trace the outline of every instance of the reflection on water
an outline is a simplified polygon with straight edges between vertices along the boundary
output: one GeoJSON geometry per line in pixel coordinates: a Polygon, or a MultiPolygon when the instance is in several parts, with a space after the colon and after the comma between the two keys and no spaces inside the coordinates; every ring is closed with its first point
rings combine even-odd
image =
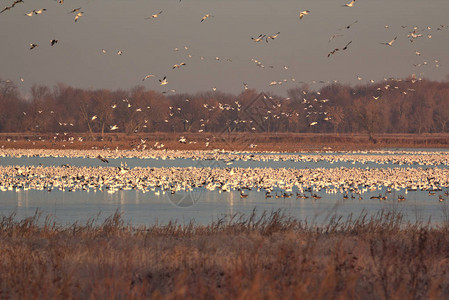
{"type": "MultiPolygon", "coordinates": [[[[352,214],[358,217],[363,211],[373,215],[383,209],[388,210],[394,210],[402,212],[407,220],[413,221],[431,221],[434,225],[444,220],[444,206],[447,204],[438,202],[438,195],[429,196],[427,192],[412,192],[407,195],[407,200],[403,202],[397,202],[397,196],[394,191],[387,200],[368,199],[379,192],[365,194],[362,200],[348,198],[344,200],[342,195],[332,195],[320,193],[321,199],[298,199],[294,196],[286,198],[265,198],[264,193],[253,191],[248,191],[248,198],[241,199],[238,191],[225,192],[209,191],[204,189],[200,192],[199,197],[193,205],[182,207],[173,202],[169,194],[143,193],[139,191],[122,191],[112,194],[101,192],[92,192],[80,191],[71,193],[59,191],[9,191],[1,193],[1,200],[0,215],[8,215],[12,212],[16,212],[19,219],[33,215],[37,209],[45,215],[52,214],[57,222],[63,224],[82,223],[97,216],[101,212],[98,222],[101,222],[117,210],[122,211],[125,219],[135,225],[151,225],[156,222],[165,223],[171,220],[176,220],[181,223],[186,223],[193,220],[200,224],[206,224],[222,216],[237,213],[250,214],[255,208],[259,212],[279,209],[289,216],[319,224],[324,223],[334,214],[346,217],[352,214]]],[[[189,192],[180,192],[181,196],[189,192]]]]}
{"type": "MultiPolygon", "coordinates": [[[[151,191],[133,190],[119,190],[115,193],[101,192],[87,187],[87,191],[64,192],[55,188],[51,191],[15,189],[0,192],[0,215],[8,215],[15,211],[19,219],[33,215],[37,209],[45,215],[52,214],[57,222],[62,224],[83,223],[101,213],[97,221],[101,222],[117,210],[122,211],[124,218],[134,225],[151,225],[156,222],[165,223],[173,219],[183,224],[194,220],[198,223],[205,224],[223,216],[238,213],[249,214],[255,209],[259,212],[281,209],[286,215],[310,222],[324,223],[334,214],[346,217],[351,215],[358,216],[364,212],[375,214],[381,210],[394,210],[402,212],[408,221],[431,221],[434,225],[446,219],[448,195],[447,186],[441,190],[429,191],[412,191],[407,194],[406,189],[393,190],[391,194],[386,194],[387,186],[379,187],[362,194],[363,199],[359,200],[356,194],[348,194],[346,199],[342,193],[328,194],[322,190],[305,191],[307,199],[297,198],[295,193],[304,192],[295,187],[289,193],[276,187],[271,193],[272,198],[266,198],[265,191],[245,190],[246,198],[241,198],[239,191],[235,190],[228,192],[211,191],[205,188],[194,188],[188,192],[178,191],[173,194],[160,188],[151,191]],[[380,194],[389,196],[386,200],[369,199],[380,194]],[[405,195],[406,201],[398,202],[398,195],[405,195]],[[311,195],[317,193],[321,199],[313,199],[311,195]],[[281,197],[284,193],[291,196],[281,197]]],[[[394,154],[380,161],[363,159],[364,152],[353,153],[328,153],[315,155],[318,159],[310,161],[310,153],[303,153],[309,157],[304,160],[283,160],[283,157],[294,155],[301,157],[302,153],[290,153],[276,154],[277,158],[264,160],[261,156],[269,156],[273,154],[259,154],[258,160],[245,159],[216,160],[184,158],[166,159],[144,158],[109,158],[109,164],[94,158],[68,157],[0,157],[0,166],[54,166],[69,165],[79,167],[118,167],[125,163],[129,168],[140,167],[166,167],[256,168],[277,168],[310,169],[314,176],[318,168],[357,168],[361,169],[411,168],[418,167],[444,169],[448,168],[448,152],[441,152],[438,165],[429,165],[433,160],[422,161],[420,157],[427,157],[419,153],[409,165],[402,160],[399,167],[394,154]],[[346,154],[350,159],[342,161],[334,158],[346,154]]]]}

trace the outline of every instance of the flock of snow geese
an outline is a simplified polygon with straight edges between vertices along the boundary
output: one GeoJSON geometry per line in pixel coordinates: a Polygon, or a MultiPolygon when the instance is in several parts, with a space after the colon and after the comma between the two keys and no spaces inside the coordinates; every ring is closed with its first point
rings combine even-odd
{"type": "MultiPolygon", "coordinates": [[[[274,41],[282,32],[278,32],[274,34],[261,34],[256,37],[250,37],[251,40],[257,43],[263,41],[267,43],[270,41],[274,41]]],[[[431,26],[420,30],[417,26],[413,26],[413,30],[408,33],[407,37],[412,42],[418,38],[425,36],[424,31],[427,30],[431,30],[431,26]]],[[[345,43],[343,47],[335,47],[327,53],[328,58],[334,55],[338,52],[342,52],[348,50],[348,46],[354,41],[350,40],[345,43]]],[[[78,22],[84,14],[82,7],[77,7],[67,11],[68,14],[75,14],[74,22],[78,22]]],[[[160,76],[149,74],[143,76],[142,82],[152,77],[164,78],[159,80],[159,84],[163,86],[168,84],[168,80],[166,75],[160,76]]],[[[19,4],[23,4],[25,0],[15,0],[11,5],[7,6],[0,11],[0,14],[9,12],[19,4]]],[[[46,8],[42,8],[38,9],[35,9],[24,15],[30,17],[44,14],[47,10],[46,8]]],[[[148,20],[155,20],[161,17],[165,12],[161,10],[144,18],[148,20]]],[[[269,82],[268,86],[271,87],[287,82],[289,80],[284,79],[282,80],[273,80],[269,82]]],[[[303,10],[298,13],[299,20],[301,20],[306,16],[307,16],[313,13],[309,10],[303,10]]],[[[381,44],[392,47],[395,42],[398,38],[396,35],[393,39],[388,42],[378,42],[381,44]]],[[[352,8],[356,6],[356,0],[350,2],[342,5],[343,7],[352,8]]],[[[201,23],[214,16],[207,12],[199,21],[201,23]]],[[[329,42],[343,36],[342,32],[333,34],[330,38],[329,42]]],[[[418,67],[429,66],[428,60],[420,63],[414,63],[413,66],[418,67]]],[[[358,23],[358,19],[343,28],[338,29],[339,32],[344,29],[349,30],[354,24],[358,23]]],[[[37,42],[33,42],[29,44],[29,49],[33,50],[40,46],[37,42]]],[[[182,62],[173,65],[172,69],[178,69],[182,66],[186,66],[186,62],[182,62]]],[[[50,45],[53,46],[58,43],[58,39],[50,39],[50,45]]],[[[441,25],[436,30],[441,30],[449,28],[449,26],[441,25]]],[[[439,60],[434,58],[435,67],[439,67],[439,60]]],[[[117,50],[117,55],[121,55],[125,52],[121,50],[117,50]]],[[[105,49],[101,49],[102,53],[105,54],[109,51],[105,49]]],[[[418,56],[421,55],[421,51],[415,50],[415,52],[418,56]]],[[[64,5],[64,0],[60,0],[56,2],[64,5]]],[[[263,63],[257,63],[257,66],[264,67],[263,63]]],[[[232,63],[232,59],[228,58],[224,60],[232,63]]],[[[222,60],[220,57],[214,57],[218,61],[222,60]]],[[[430,38],[433,36],[429,33],[426,37],[430,38]]],[[[192,54],[187,54],[188,58],[192,58],[192,54]]],[[[258,60],[254,58],[250,60],[257,62],[258,60]]],[[[200,60],[206,60],[202,55],[200,60]]],[[[389,26],[385,24],[385,28],[389,29],[389,26]]],[[[407,28],[407,25],[403,25],[402,28],[407,28]]],[[[216,90],[216,88],[212,86],[212,90],[216,90]]],[[[21,81],[24,82],[23,77],[21,77],[21,81]]],[[[183,47],[187,50],[188,46],[183,47]]],[[[291,81],[295,82],[294,77],[291,81]]],[[[177,47],[174,51],[178,51],[177,47]]],[[[243,85],[247,88],[247,84],[243,85]]],[[[169,91],[175,91],[173,89],[169,91]]]]}
{"type": "MultiPolygon", "coordinates": [[[[64,191],[105,191],[112,193],[122,190],[134,189],[144,192],[167,193],[188,192],[195,188],[202,188],[213,191],[225,192],[234,190],[239,191],[242,198],[246,198],[245,190],[253,189],[265,192],[266,197],[289,197],[306,198],[320,199],[319,192],[324,191],[328,193],[341,193],[345,197],[356,197],[362,201],[364,193],[386,191],[385,195],[371,196],[372,199],[386,200],[392,190],[404,193],[396,197],[398,201],[405,201],[407,191],[427,191],[431,195],[438,195],[439,201],[444,201],[448,195],[449,181],[448,155],[446,153],[421,155],[396,153],[379,155],[373,153],[357,155],[296,155],[232,153],[219,152],[155,151],[151,149],[161,149],[165,145],[156,143],[150,149],[146,149],[146,141],[142,141],[141,151],[123,152],[117,151],[103,152],[99,151],[71,152],[56,150],[2,150],[0,157],[15,157],[23,155],[42,156],[87,157],[99,159],[102,163],[109,164],[110,160],[135,156],[141,158],[172,159],[183,158],[195,160],[212,160],[224,162],[225,166],[221,168],[199,167],[177,168],[128,167],[124,165],[117,167],[77,167],[68,165],[48,167],[40,166],[0,166],[0,191],[43,190],[51,191],[57,189],[64,191]],[[340,161],[355,161],[363,163],[367,161],[386,162],[408,165],[444,166],[440,168],[401,168],[397,167],[372,169],[350,168],[316,168],[312,169],[278,168],[246,168],[232,167],[233,162],[240,160],[269,161],[290,160],[294,162],[303,161],[318,162],[324,160],[333,163],[340,161]]],[[[263,33],[249,38],[256,43],[273,43],[282,35],[279,31],[272,34],[263,33]]],[[[330,99],[320,99],[319,92],[315,92],[306,100],[307,92],[304,91],[304,104],[308,105],[305,110],[321,105],[330,99]]],[[[430,27],[423,29],[414,26],[407,36],[411,42],[426,35],[430,40],[430,27]]],[[[204,110],[241,110],[241,105],[237,100],[234,105],[219,103],[217,107],[204,104],[204,110]]],[[[275,109],[283,104],[279,103],[266,112],[266,118],[294,117],[294,115],[286,112],[275,113],[275,109]]],[[[353,40],[344,42],[342,47],[334,47],[327,55],[328,59],[337,53],[349,50],[353,40]]],[[[139,78],[143,81],[156,77],[162,87],[169,84],[167,76],[147,74],[139,78]]],[[[81,6],[67,11],[76,23],[81,21],[84,14],[81,6]]],[[[46,14],[47,8],[39,8],[25,14],[26,18],[46,14]]],[[[0,14],[7,13],[25,1],[17,0],[1,10],[0,14]]],[[[182,107],[170,107],[169,117],[164,121],[168,122],[171,116],[182,113],[182,107]]],[[[153,21],[165,15],[162,10],[144,18],[153,21]]],[[[298,16],[299,20],[310,17],[312,12],[308,10],[301,10],[298,16]]],[[[198,22],[212,22],[213,15],[207,12],[198,22]]],[[[284,79],[270,81],[269,86],[281,85],[289,80],[284,79]]],[[[389,41],[379,43],[392,48],[398,37],[398,35],[389,41]]],[[[180,69],[188,65],[185,61],[173,64],[172,69],[180,69]]],[[[327,112],[315,110],[306,115],[323,114],[324,120],[328,119],[327,112]]],[[[254,58],[250,60],[258,67],[265,68],[265,64],[254,58]]],[[[39,44],[32,41],[29,45],[30,50],[38,51],[39,44]]],[[[340,32],[332,35],[328,43],[345,35],[340,32]]],[[[397,89],[398,87],[387,84],[378,91],[397,89]]],[[[233,62],[230,58],[215,57],[215,61],[224,61],[233,62]]],[[[342,6],[349,8],[356,6],[356,0],[342,6]]],[[[49,46],[56,46],[60,40],[52,38],[49,46]]],[[[341,29],[348,30],[358,22],[357,20],[341,29]]],[[[108,128],[112,131],[119,129],[114,123],[108,128]]],[[[188,143],[185,137],[180,137],[179,143],[188,143]]],[[[430,64],[426,61],[414,66],[419,67],[430,64]]],[[[449,26],[440,25],[436,30],[443,30],[449,26]]],[[[121,50],[117,50],[117,55],[127,55],[121,50]]],[[[439,61],[434,59],[435,67],[439,67],[439,61]]],[[[310,121],[310,126],[316,125],[318,121],[310,121]]],[[[415,50],[416,56],[421,56],[421,51],[415,50]]],[[[381,96],[373,95],[373,100],[378,100],[381,96]]],[[[109,50],[101,49],[102,54],[107,54],[109,50]]],[[[401,91],[404,95],[414,89],[401,91]]],[[[132,107],[138,111],[143,111],[141,107],[132,107]]],[[[248,89],[248,85],[243,82],[244,90],[248,89]]],[[[58,4],[64,4],[64,0],[58,0],[58,4]]],[[[95,114],[90,121],[98,119],[95,114]]],[[[413,78],[412,83],[421,80],[413,78]]],[[[183,46],[184,50],[188,50],[189,46],[183,46]]],[[[202,120],[202,128],[207,120],[202,120]]],[[[112,109],[116,108],[118,104],[113,104],[112,109]]],[[[282,66],[286,71],[289,66],[282,66]]],[[[128,109],[132,106],[128,101],[128,109]]],[[[297,82],[293,77],[290,81],[297,82]]],[[[211,89],[216,92],[216,86],[211,89]]]]}
{"type": "Polygon", "coordinates": [[[53,157],[97,159],[106,164],[116,164],[120,160],[120,166],[112,167],[89,167],[65,165],[57,166],[20,166],[4,165],[0,166],[0,191],[46,190],[47,191],[58,190],[67,192],[86,191],[114,193],[123,190],[137,190],[144,193],[152,191],[155,195],[191,192],[195,189],[223,192],[239,191],[242,199],[247,197],[246,191],[253,190],[264,192],[266,198],[322,199],[323,193],[332,195],[339,194],[345,199],[359,199],[405,201],[409,192],[426,192],[430,196],[435,196],[441,202],[445,201],[449,195],[449,158],[446,152],[382,151],[376,152],[328,153],[311,153],[299,155],[276,153],[262,153],[211,151],[157,151],[151,149],[147,151],[112,150],[47,150],[1,149],[0,158],[15,157],[53,157]],[[326,162],[331,164],[356,162],[366,164],[374,162],[387,165],[383,168],[352,168],[346,167],[328,168],[324,167],[306,168],[299,167],[279,168],[267,167],[245,168],[232,165],[252,161],[268,163],[283,161],[290,164],[303,163],[319,163],[326,162]],[[216,161],[222,164],[215,166],[204,166],[200,163],[192,167],[129,167],[120,159],[133,157],[143,160],[154,159],[167,161],[179,159],[189,159],[193,162],[216,161]],[[431,165],[441,167],[437,168],[425,167],[431,165]]]}

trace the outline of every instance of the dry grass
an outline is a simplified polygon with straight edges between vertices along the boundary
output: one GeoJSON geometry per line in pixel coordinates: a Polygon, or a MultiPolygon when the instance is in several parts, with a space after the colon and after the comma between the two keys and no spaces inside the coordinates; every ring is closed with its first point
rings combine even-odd
{"type": "Polygon", "coordinates": [[[245,133],[222,134],[217,133],[141,133],[129,136],[122,133],[109,133],[102,139],[98,133],[91,137],[84,133],[70,133],[66,138],[72,136],[76,139],[71,143],[60,136],[55,140],[53,134],[0,133],[0,147],[11,148],[25,148],[30,149],[37,148],[60,149],[90,149],[95,148],[100,149],[107,148],[132,149],[137,147],[142,139],[146,139],[148,148],[152,147],[156,141],[165,145],[164,149],[197,150],[209,150],[213,149],[271,151],[288,151],[321,150],[329,148],[336,150],[356,150],[386,148],[449,148],[449,134],[375,134],[376,142],[370,141],[367,134],[339,134],[317,133],[253,133],[249,134],[245,133]],[[178,142],[179,136],[185,136],[188,141],[193,143],[182,144],[178,142]],[[257,144],[257,148],[251,149],[249,144],[257,144]],[[78,142],[78,137],[83,137],[83,142],[78,142]],[[206,140],[211,142],[206,148],[206,140]]]}
{"type": "Polygon", "coordinates": [[[449,224],[431,228],[425,224],[406,224],[399,213],[383,212],[374,217],[361,216],[350,220],[333,219],[325,226],[318,227],[286,217],[279,212],[271,212],[258,217],[254,214],[219,220],[207,226],[171,223],[138,228],[126,225],[118,212],[101,224],[92,220],[83,225],[61,226],[47,218],[44,223],[39,221],[39,214],[25,220],[16,220],[14,215],[0,218],[0,298],[27,299],[61,298],[66,299],[139,299],[148,297],[170,299],[261,299],[265,298],[322,299],[398,299],[449,298],[449,224]]]}

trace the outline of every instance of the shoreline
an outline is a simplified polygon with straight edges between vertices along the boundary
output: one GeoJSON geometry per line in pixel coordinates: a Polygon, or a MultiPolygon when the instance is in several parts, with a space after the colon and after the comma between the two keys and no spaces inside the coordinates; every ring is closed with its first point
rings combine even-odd
{"type": "Polygon", "coordinates": [[[365,134],[283,133],[221,133],[142,133],[128,136],[121,133],[106,133],[102,139],[101,134],[95,134],[91,136],[86,133],[68,133],[64,134],[48,133],[44,134],[32,133],[0,133],[0,148],[33,149],[101,149],[139,150],[143,149],[176,150],[202,150],[223,149],[227,151],[267,151],[274,152],[323,151],[345,151],[405,148],[416,149],[436,148],[449,149],[449,134],[378,134],[374,136],[375,142],[369,140],[369,136],[365,134]],[[186,140],[182,143],[178,142],[182,137],[186,140]]]}

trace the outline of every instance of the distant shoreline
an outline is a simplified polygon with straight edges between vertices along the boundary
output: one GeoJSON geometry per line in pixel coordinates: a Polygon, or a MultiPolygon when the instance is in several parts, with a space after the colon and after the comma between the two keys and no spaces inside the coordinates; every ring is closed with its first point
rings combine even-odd
{"type": "Polygon", "coordinates": [[[75,133],[58,134],[54,133],[0,133],[0,148],[35,149],[114,149],[129,150],[134,149],[139,150],[143,149],[196,150],[208,150],[219,149],[239,151],[274,151],[287,152],[310,151],[333,151],[370,150],[390,148],[438,148],[449,149],[449,134],[374,134],[374,141],[369,139],[367,134],[292,133],[192,133],[188,132],[182,133],[157,133],[141,133],[133,135],[127,135],[123,133],[105,133],[102,139],[101,134],[75,133]],[[178,142],[181,137],[185,137],[185,143],[178,142]]]}

